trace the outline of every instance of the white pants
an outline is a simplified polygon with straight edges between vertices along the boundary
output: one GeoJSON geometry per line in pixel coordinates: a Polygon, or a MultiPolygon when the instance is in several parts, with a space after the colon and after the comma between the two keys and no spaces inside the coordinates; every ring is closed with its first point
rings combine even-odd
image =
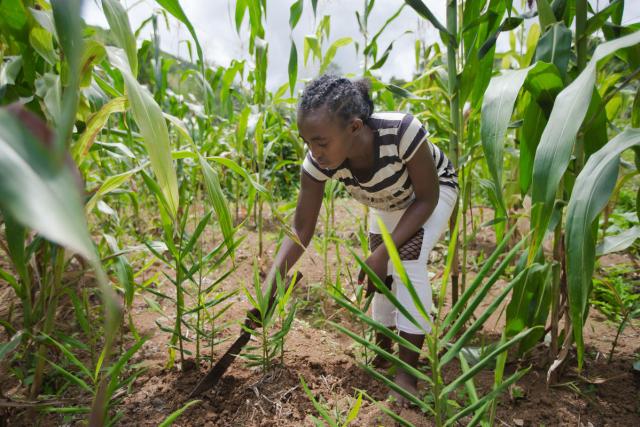
{"type": "MultiPolygon", "coordinates": [[[[441,185],[438,204],[423,226],[424,234],[420,254],[417,260],[403,260],[402,264],[422,303],[427,313],[431,313],[432,303],[432,294],[427,267],[430,252],[448,227],[449,221],[457,200],[458,190],[448,186],[441,185]]],[[[372,304],[372,316],[374,320],[388,327],[395,327],[400,331],[413,334],[424,334],[432,331],[429,322],[420,313],[406,287],[390,261],[388,265],[387,275],[393,276],[392,291],[398,300],[421,326],[421,329],[395,309],[394,305],[382,293],[375,293],[372,304]]],[[[381,234],[376,217],[380,218],[390,233],[394,230],[405,210],[390,212],[370,209],[369,219],[370,233],[381,234]]]]}

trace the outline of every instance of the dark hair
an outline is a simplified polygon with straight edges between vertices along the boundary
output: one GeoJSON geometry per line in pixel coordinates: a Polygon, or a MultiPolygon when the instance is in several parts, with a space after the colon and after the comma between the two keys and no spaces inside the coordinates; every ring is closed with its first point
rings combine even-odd
{"type": "Polygon", "coordinates": [[[313,80],[307,84],[302,94],[298,107],[299,114],[303,114],[317,109],[325,105],[331,113],[338,117],[345,123],[354,117],[358,117],[364,121],[368,119],[373,112],[373,102],[369,95],[371,85],[369,79],[361,79],[356,81],[352,81],[346,78],[333,75],[325,74],[313,80]]]}

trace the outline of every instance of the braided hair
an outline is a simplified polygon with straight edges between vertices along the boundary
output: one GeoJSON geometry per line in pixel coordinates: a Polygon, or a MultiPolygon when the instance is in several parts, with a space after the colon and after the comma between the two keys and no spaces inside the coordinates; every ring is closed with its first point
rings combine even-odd
{"type": "Polygon", "coordinates": [[[369,94],[371,82],[367,79],[352,81],[346,78],[333,75],[325,74],[313,80],[305,87],[298,106],[298,115],[303,116],[309,112],[317,109],[325,105],[329,112],[340,119],[346,124],[354,117],[360,118],[363,122],[367,120],[373,112],[373,103],[369,94]]]}

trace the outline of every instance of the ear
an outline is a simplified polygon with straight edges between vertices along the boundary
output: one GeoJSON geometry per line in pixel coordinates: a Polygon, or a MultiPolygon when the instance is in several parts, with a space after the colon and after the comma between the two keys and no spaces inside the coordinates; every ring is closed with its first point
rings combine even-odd
{"type": "Polygon", "coordinates": [[[359,132],[364,126],[362,119],[358,118],[353,118],[350,123],[348,127],[351,133],[355,134],[359,133],[359,132]]]}

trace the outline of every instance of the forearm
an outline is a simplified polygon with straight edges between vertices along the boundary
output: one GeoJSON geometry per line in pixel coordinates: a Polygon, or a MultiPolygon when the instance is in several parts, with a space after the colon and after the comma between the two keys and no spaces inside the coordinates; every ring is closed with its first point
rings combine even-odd
{"type": "Polygon", "coordinates": [[[277,253],[271,268],[264,283],[268,286],[271,284],[270,304],[272,304],[275,298],[277,291],[276,275],[279,273],[282,280],[284,280],[291,267],[297,262],[304,252],[309,243],[311,238],[308,233],[302,232],[297,232],[300,243],[296,242],[287,235],[284,240],[277,253]]]}
{"type": "Polygon", "coordinates": [[[272,283],[272,296],[275,292],[275,284],[276,274],[279,273],[280,277],[284,279],[289,270],[298,260],[304,252],[305,248],[293,241],[290,237],[286,236],[280,248],[277,253],[270,271],[266,279],[266,283],[272,283]]]}

